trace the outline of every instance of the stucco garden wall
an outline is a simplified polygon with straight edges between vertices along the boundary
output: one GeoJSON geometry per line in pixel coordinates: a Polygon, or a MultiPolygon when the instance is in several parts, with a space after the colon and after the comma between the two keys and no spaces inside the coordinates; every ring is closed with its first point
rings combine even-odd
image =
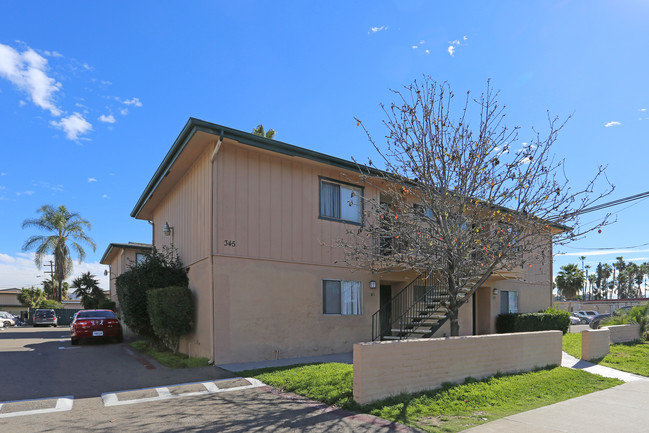
{"type": "Polygon", "coordinates": [[[362,405],[404,392],[411,393],[439,387],[443,382],[461,382],[467,377],[484,378],[500,372],[526,371],[549,365],[560,365],[562,353],[562,333],[557,331],[502,334],[366,343],[354,344],[354,383],[353,390],[354,400],[362,405]]]}

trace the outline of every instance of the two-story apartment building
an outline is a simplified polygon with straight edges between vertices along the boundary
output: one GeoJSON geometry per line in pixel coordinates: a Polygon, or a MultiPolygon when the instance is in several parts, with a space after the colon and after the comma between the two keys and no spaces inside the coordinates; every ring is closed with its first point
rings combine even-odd
{"type": "MultiPolygon", "coordinates": [[[[153,227],[153,243],[157,248],[173,244],[189,271],[190,288],[195,296],[197,315],[195,332],[181,341],[181,350],[194,356],[208,356],[218,364],[334,353],[351,351],[353,343],[370,341],[372,335],[372,315],[388,300],[417,277],[413,272],[374,274],[344,266],[342,249],[333,247],[336,240],[345,236],[347,227],[363,224],[362,206],[347,206],[360,198],[378,196],[378,191],[360,181],[357,165],[349,161],[222,126],[190,118],[143,192],[131,214],[135,218],[149,221],[153,227]]],[[[492,333],[496,316],[502,311],[537,311],[551,306],[551,262],[520,271],[518,278],[494,272],[461,309],[461,334],[492,333]]],[[[448,326],[442,326],[435,335],[448,335],[448,326]]]]}
{"type": "Polygon", "coordinates": [[[128,270],[133,264],[138,262],[143,259],[144,254],[152,250],[152,245],[148,244],[132,242],[126,243],[109,243],[99,263],[110,266],[106,273],[109,278],[109,294],[107,298],[119,305],[116,289],[116,277],[128,270]]]}

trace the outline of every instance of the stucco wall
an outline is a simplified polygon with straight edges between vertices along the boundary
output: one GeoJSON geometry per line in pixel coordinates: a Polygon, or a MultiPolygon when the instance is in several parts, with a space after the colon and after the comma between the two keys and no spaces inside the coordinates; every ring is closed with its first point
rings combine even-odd
{"type": "Polygon", "coordinates": [[[636,324],[629,324],[627,325],[615,325],[604,327],[609,330],[610,336],[610,343],[614,344],[633,341],[641,338],[640,331],[640,325],[636,324]]]}
{"type": "Polygon", "coordinates": [[[582,350],[581,359],[588,361],[602,358],[609,353],[610,339],[610,331],[606,328],[595,330],[586,330],[582,331],[582,350]]]}
{"type": "Polygon", "coordinates": [[[482,378],[501,372],[525,371],[549,365],[561,365],[562,335],[561,331],[544,331],[539,332],[504,334],[433,339],[409,340],[390,342],[363,343],[354,345],[354,401],[364,404],[404,392],[410,393],[439,387],[443,382],[461,382],[468,376],[482,378]]]}
{"type": "Polygon", "coordinates": [[[215,293],[215,329],[216,363],[244,362],[303,356],[311,356],[351,351],[354,343],[371,340],[371,316],[379,307],[379,289],[369,289],[369,281],[377,278],[366,272],[352,272],[344,267],[307,265],[238,258],[216,257],[214,269],[215,293]],[[323,279],[362,281],[362,315],[323,315],[323,279]]]}

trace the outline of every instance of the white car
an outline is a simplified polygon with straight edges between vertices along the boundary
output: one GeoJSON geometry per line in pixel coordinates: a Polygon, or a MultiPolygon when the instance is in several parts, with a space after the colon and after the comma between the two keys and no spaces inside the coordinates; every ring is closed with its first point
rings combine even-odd
{"type": "Polygon", "coordinates": [[[598,312],[591,310],[581,310],[576,312],[577,316],[581,318],[582,320],[583,318],[582,323],[586,324],[591,322],[593,318],[599,314],[598,312]]]}
{"type": "Polygon", "coordinates": [[[581,323],[582,323],[582,319],[575,314],[576,313],[571,313],[570,316],[570,324],[573,325],[577,325],[581,323]]]}
{"type": "Polygon", "coordinates": [[[9,313],[5,311],[0,311],[0,323],[1,323],[6,327],[15,326],[16,322],[14,316],[9,313]]]}

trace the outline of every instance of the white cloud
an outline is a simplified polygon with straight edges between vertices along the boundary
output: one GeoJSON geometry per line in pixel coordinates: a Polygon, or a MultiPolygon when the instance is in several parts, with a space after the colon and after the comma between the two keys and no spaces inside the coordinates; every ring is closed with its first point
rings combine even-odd
{"type": "Polygon", "coordinates": [[[456,40],[448,42],[452,45],[460,45],[460,41],[456,39],[456,40]]]}
{"type": "Polygon", "coordinates": [[[112,124],[116,122],[116,121],[115,117],[111,114],[107,115],[102,115],[97,119],[100,120],[102,122],[106,123],[110,123],[112,124]]]}
{"type": "Polygon", "coordinates": [[[608,128],[608,127],[617,126],[621,125],[621,123],[617,121],[613,121],[606,123],[604,126],[608,128]]]}
{"type": "Polygon", "coordinates": [[[102,198],[106,199],[110,198],[107,194],[103,194],[102,197],[102,198]]]}
{"type": "Polygon", "coordinates": [[[79,113],[75,112],[71,115],[63,118],[58,122],[51,120],[50,124],[55,127],[64,131],[68,139],[73,140],[78,140],[80,136],[92,131],[92,125],[79,113]]]}
{"type": "Polygon", "coordinates": [[[94,178],[90,177],[92,178],[88,178],[88,183],[95,182],[97,182],[97,180],[98,179],[94,178]]]}
{"type": "Polygon", "coordinates": [[[447,50],[450,55],[450,56],[454,56],[455,48],[453,45],[450,45],[447,50]]]}
{"type": "Polygon", "coordinates": [[[126,100],[122,101],[123,104],[128,105],[133,105],[137,107],[141,107],[142,106],[142,102],[136,97],[135,97],[130,100],[126,100]]]}
{"type": "Polygon", "coordinates": [[[614,255],[619,255],[629,253],[640,253],[649,252],[649,249],[619,249],[615,250],[605,250],[587,251],[564,253],[558,253],[555,255],[568,256],[591,256],[614,255]]]}
{"type": "Polygon", "coordinates": [[[419,43],[419,45],[422,45],[426,42],[424,40],[420,40],[419,43]]]}
{"type": "Polygon", "coordinates": [[[419,47],[417,45],[413,45],[412,48],[412,49],[416,49],[419,47]]]}
{"type": "Polygon", "coordinates": [[[122,108],[124,109],[120,110],[120,114],[123,115],[127,115],[128,113],[128,108],[122,108]]]}
{"type": "Polygon", "coordinates": [[[20,53],[12,47],[6,45],[0,44],[0,77],[7,79],[19,89],[29,94],[33,103],[41,108],[49,111],[54,116],[61,116],[61,111],[55,104],[54,99],[55,93],[60,90],[62,84],[47,75],[47,60],[30,48],[20,53]]]}
{"type": "Polygon", "coordinates": [[[463,40],[466,41],[468,39],[467,36],[463,36],[463,40]]]}
{"type": "Polygon", "coordinates": [[[17,197],[18,196],[26,195],[30,196],[34,194],[34,191],[30,190],[28,190],[21,192],[17,192],[15,193],[17,197]]]}
{"type": "Polygon", "coordinates": [[[639,109],[639,111],[644,112],[648,111],[647,110],[647,108],[641,108],[643,109],[639,109]]]}
{"type": "Polygon", "coordinates": [[[375,33],[383,31],[388,29],[388,26],[382,26],[378,27],[373,27],[370,29],[371,33],[375,33]]]}
{"type": "Polygon", "coordinates": [[[23,107],[28,104],[23,100],[20,100],[19,102],[19,106],[22,107],[23,107]]]}
{"type": "MultiPolygon", "coordinates": [[[[18,288],[34,286],[42,289],[42,281],[51,277],[43,272],[47,270],[45,266],[40,270],[35,266],[33,253],[18,253],[13,255],[9,254],[0,253],[0,288],[18,288]]],[[[86,262],[79,264],[75,258],[73,273],[66,281],[70,282],[85,272],[92,272],[100,282],[100,287],[108,291],[109,285],[109,276],[104,276],[104,272],[108,267],[95,262],[90,263],[86,262]]],[[[51,255],[44,258],[44,263],[54,259],[51,255]]]]}
{"type": "Polygon", "coordinates": [[[430,54],[430,50],[426,49],[425,52],[425,54],[429,55],[430,54]]]}

